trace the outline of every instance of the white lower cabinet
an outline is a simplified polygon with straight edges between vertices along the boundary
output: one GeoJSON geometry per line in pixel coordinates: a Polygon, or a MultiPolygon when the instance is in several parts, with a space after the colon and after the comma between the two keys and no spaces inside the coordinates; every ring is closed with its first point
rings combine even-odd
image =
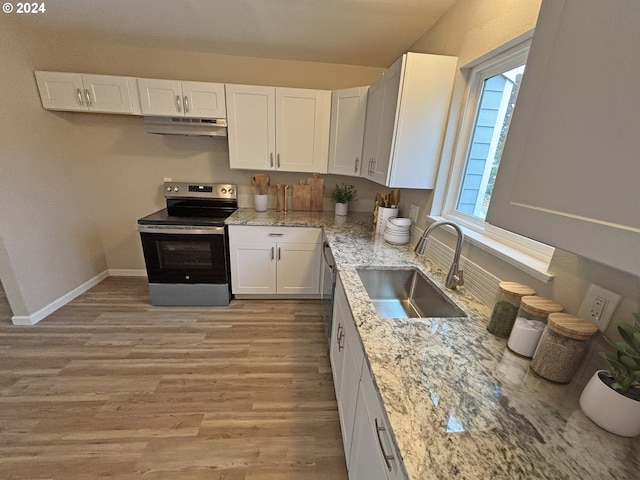
{"type": "Polygon", "coordinates": [[[321,263],[321,244],[322,234],[320,228],[241,226],[231,225],[229,229],[229,235],[232,293],[240,295],[246,294],[269,295],[273,294],[296,295],[318,295],[320,291],[321,263]]]}
{"type": "Polygon", "coordinates": [[[333,326],[330,350],[330,357],[335,387],[343,441],[350,480],[404,480],[406,477],[400,466],[398,455],[393,445],[391,434],[384,412],[383,405],[374,384],[372,376],[365,362],[363,348],[349,307],[341,280],[338,279],[335,292],[333,326]]]}
{"type": "Polygon", "coordinates": [[[342,283],[339,279],[336,286],[334,301],[334,313],[330,356],[338,406],[343,442],[345,450],[345,455],[348,465],[352,439],[352,435],[358,397],[360,378],[364,355],[350,310],[348,306],[342,283]]]}

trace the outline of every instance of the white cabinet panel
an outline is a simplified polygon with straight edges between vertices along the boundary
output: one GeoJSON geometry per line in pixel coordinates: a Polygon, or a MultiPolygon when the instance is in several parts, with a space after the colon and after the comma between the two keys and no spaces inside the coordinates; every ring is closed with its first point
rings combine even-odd
{"type": "Polygon", "coordinates": [[[226,85],[229,150],[231,168],[327,173],[328,137],[330,117],[330,91],[239,85],[226,85]]]}
{"type": "Polygon", "coordinates": [[[226,92],[229,152],[231,168],[266,170],[275,168],[275,88],[269,87],[242,85],[226,85],[226,92]]]}
{"type": "Polygon", "coordinates": [[[320,295],[321,265],[321,230],[309,228],[242,226],[233,225],[229,227],[231,275],[232,290],[234,294],[244,294],[315,295],[320,295]]]}
{"type": "Polygon", "coordinates": [[[457,61],[456,57],[411,53],[402,56],[370,87],[367,108],[361,176],[393,188],[411,188],[430,189],[434,187],[442,141],[457,61]]]}
{"type": "Polygon", "coordinates": [[[330,91],[281,88],[276,88],[276,139],[277,153],[276,157],[277,169],[286,171],[327,173],[327,168],[329,124],[330,120],[330,91]]]}
{"type": "Polygon", "coordinates": [[[276,294],[276,265],[275,251],[276,247],[275,243],[256,243],[235,242],[230,245],[231,265],[232,289],[233,293],[238,294],[276,294]]]}
{"type": "Polygon", "coordinates": [[[156,115],[161,116],[170,115],[181,116],[183,112],[182,89],[182,82],[178,81],[151,79],[145,79],[139,78],[138,82],[142,113],[146,115],[156,115]]]}
{"type": "Polygon", "coordinates": [[[137,93],[132,78],[115,76],[36,71],[35,75],[43,106],[46,109],[68,111],[81,111],[99,113],[139,114],[137,93]]]}
{"type": "Polygon", "coordinates": [[[492,224],[630,273],[640,276],[640,187],[640,163],[637,158],[640,147],[640,91],[637,85],[640,72],[640,57],[637,52],[637,34],[640,29],[640,4],[635,4],[630,15],[631,4],[625,2],[625,8],[612,8],[608,1],[544,1],[537,26],[491,200],[486,220],[492,224]]]}
{"type": "Polygon", "coordinates": [[[359,176],[362,163],[362,155],[366,107],[368,87],[356,87],[332,92],[331,119],[330,128],[328,173],[355,176],[359,176]]]}
{"type": "Polygon", "coordinates": [[[284,294],[317,294],[320,290],[321,244],[293,243],[278,243],[277,247],[278,259],[277,292],[284,294]]]}
{"type": "Polygon", "coordinates": [[[185,116],[197,118],[226,118],[226,112],[225,91],[224,84],[204,82],[188,82],[182,81],[182,91],[183,99],[186,98],[185,105],[185,116]]]}
{"type": "Polygon", "coordinates": [[[142,111],[144,115],[165,116],[177,116],[193,118],[226,118],[226,104],[223,84],[204,82],[187,82],[157,79],[148,79],[138,78],[138,84],[142,111]]]}

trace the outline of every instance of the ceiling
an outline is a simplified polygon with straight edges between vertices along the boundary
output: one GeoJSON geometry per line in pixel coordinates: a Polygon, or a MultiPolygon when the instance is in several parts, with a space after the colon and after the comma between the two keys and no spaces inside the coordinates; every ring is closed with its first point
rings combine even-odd
{"type": "Polygon", "coordinates": [[[18,21],[49,32],[73,32],[91,40],[141,47],[171,48],[180,50],[321,62],[387,67],[423,35],[456,0],[106,0],[54,0],[46,2],[46,14],[17,15],[18,21]]]}

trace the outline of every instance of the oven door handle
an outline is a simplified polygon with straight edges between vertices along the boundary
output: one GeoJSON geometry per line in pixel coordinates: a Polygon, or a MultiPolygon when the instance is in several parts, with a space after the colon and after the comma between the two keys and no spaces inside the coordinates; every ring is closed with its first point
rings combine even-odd
{"type": "Polygon", "coordinates": [[[224,235],[224,227],[194,227],[182,228],[173,226],[171,227],[163,227],[148,225],[139,225],[137,229],[140,233],[169,234],[194,235],[201,235],[205,234],[212,235],[224,235]]]}

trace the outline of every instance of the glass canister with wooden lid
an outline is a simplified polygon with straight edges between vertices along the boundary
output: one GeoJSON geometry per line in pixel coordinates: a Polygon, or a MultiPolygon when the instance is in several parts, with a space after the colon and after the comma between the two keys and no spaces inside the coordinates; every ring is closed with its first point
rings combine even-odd
{"type": "Polygon", "coordinates": [[[593,323],[574,315],[563,313],[553,313],[548,316],[548,321],[532,360],[531,369],[540,376],[548,380],[559,383],[570,383],[581,361],[588,346],[589,339],[598,332],[598,328],[593,323]]]}
{"type": "Polygon", "coordinates": [[[525,296],[521,298],[520,307],[510,335],[507,344],[508,348],[515,353],[528,358],[532,357],[547,323],[548,316],[552,313],[558,313],[563,310],[563,306],[556,302],[547,298],[535,296],[525,296]]]}
{"type": "Polygon", "coordinates": [[[515,282],[500,282],[495,304],[487,328],[488,331],[497,336],[504,338],[508,338],[513,327],[520,305],[520,301],[523,296],[530,296],[535,295],[536,291],[527,285],[515,282]]]}

